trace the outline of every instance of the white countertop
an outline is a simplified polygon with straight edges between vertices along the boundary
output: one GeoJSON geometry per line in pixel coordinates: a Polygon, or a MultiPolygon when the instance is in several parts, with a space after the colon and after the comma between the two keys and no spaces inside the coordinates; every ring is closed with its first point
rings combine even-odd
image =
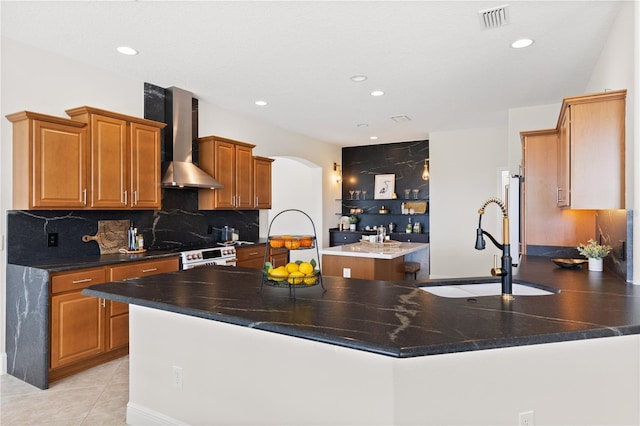
{"type": "Polygon", "coordinates": [[[321,255],[331,255],[382,259],[392,259],[406,255],[415,252],[426,249],[429,245],[428,243],[412,243],[406,242],[388,241],[384,247],[377,247],[371,243],[361,242],[344,245],[321,249],[320,252],[321,255]]]}

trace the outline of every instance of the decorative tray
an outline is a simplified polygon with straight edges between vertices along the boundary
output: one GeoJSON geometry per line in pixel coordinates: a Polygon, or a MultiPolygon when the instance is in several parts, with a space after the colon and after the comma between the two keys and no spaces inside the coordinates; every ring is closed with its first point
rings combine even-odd
{"type": "Polygon", "coordinates": [[[555,263],[555,264],[563,268],[572,269],[578,268],[582,266],[583,264],[588,263],[588,259],[559,258],[555,258],[550,260],[555,263]]]}

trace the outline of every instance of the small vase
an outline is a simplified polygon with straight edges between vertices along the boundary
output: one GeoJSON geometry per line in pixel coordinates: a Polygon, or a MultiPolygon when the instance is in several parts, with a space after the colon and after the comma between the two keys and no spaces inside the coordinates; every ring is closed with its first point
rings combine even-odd
{"type": "Polygon", "coordinates": [[[356,231],[356,224],[353,223],[349,225],[349,230],[352,231],[356,231]]]}
{"type": "Polygon", "coordinates": [[[603,259],[601,258],[589,258],[588,261],[588,267],[589,271],[603,271],[603,259]]]}

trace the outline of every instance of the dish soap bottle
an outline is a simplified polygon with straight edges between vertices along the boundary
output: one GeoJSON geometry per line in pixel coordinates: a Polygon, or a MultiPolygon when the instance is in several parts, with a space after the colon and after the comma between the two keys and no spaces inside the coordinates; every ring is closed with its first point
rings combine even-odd
{"type": "Polygon", "coordinates": [[[406,226],[406,233],[412,233],[412,228],[411,217],[409,217],[409,220],[407,225],[406,226]]]}

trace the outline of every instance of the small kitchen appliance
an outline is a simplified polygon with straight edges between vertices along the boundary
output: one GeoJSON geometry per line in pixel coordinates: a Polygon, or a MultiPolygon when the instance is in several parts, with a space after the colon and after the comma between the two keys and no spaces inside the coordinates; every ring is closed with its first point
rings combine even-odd
{"type": "Polygon", "coordinates": [[[220,247],[199,249],[181,252],[181,269],[184,270],[190,269],[201,266],[212,265],[236,266],[236,250],[234,246],[226,246],[220,247]]]}

